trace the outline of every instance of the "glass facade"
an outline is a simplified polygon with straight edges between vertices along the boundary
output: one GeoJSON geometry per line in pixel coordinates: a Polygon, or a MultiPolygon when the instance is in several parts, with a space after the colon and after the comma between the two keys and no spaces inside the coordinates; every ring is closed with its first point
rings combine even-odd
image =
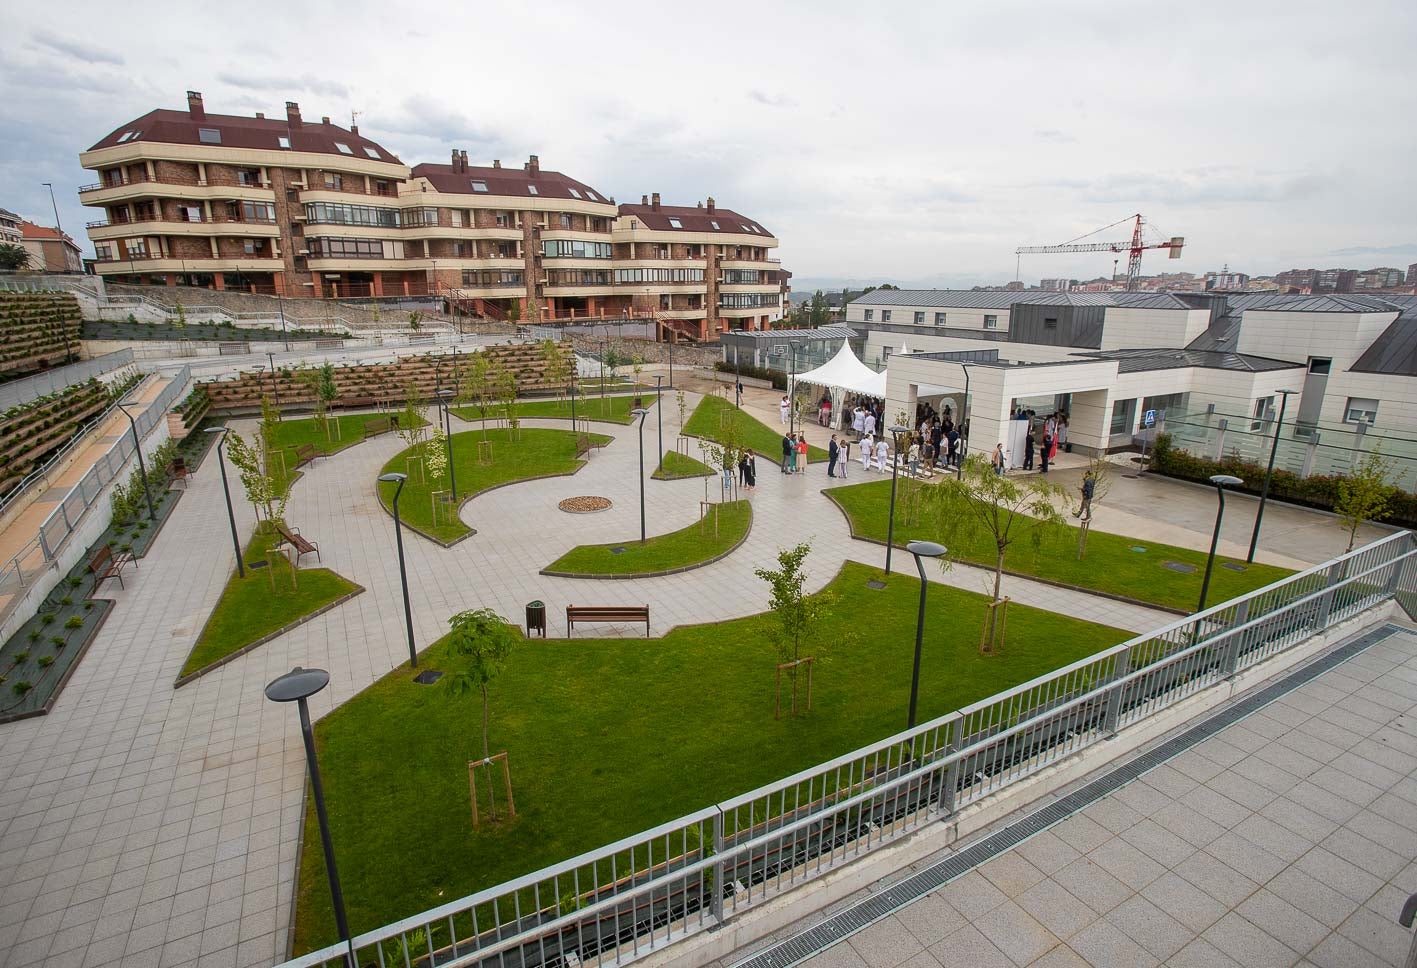
{"type": "Polygon", "coordinates": [[[327,203],[305,203],[305,210],[307,221],[312,224],[342,224],[397,228],[401,225],[399,209],[369,206],[327,203]]]}
{"type": "Polygon", "coordinates": [[[652,283],[702,283],[704,279],[704,270],[700,268],[674,269],[655,269],[634,268],[615,270],[615,282],[621,284],[652,283]]]}
{"type": "Polygon", "coordinates": [[[608,242],[598,242],[573,239],[569,240],[542,240],[542,255],[547,258],[569,258],[610,259],[612,255],[612,245],[608,242]]]}

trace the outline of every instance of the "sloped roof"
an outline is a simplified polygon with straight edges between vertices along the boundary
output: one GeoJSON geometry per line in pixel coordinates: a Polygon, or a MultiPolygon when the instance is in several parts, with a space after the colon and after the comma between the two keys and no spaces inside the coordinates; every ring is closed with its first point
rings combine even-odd
{"type": "Polygon", "coordinates": [[[678,206],[631,204],[620,204],[619,215],[636,217],[646,228],[654,230],[747,235],[760,235],[766,238],[774,238],[771,232],[758,222],[732,210],[716,207],[712,213],[706,208],[678,206]],[[676,229],[668,223],[671,217],[680,221],[680,228],[676,229]]]}
{"type": "Polygon", "coordinates": [[[599,191],[560,172],[541,169],[535,175],[523,168],[486,167],[470,166],[456,170],[452,165],[423,163],[413,167],[411,179],[424,179],[439,193],[451,194],[526,197],[533,197],[532,186],[536,188],[535,197],[574,199],[579,195],[582,200],[610,204],[609,199],[599,191]],[[474,181],[487,184],[487,192],[474,191],[471,185],[474,181]]]}
{"type": "Polygon", "coordinates": [[[1403,311],[1350,367],[1351,371],[1394,375],[1417,376],[1417,298],[1405,304],[1403,311]]]}
{"type": "Polygon", "coordinates": [[[878,290],[854,298],[851,303],[874,306],[899,306],[953,308],[1006,309],[1015,304],[1071,305],[1076,306],[1106,306],[1115,304],[1111,294],[1074,292],[998,290],[878,290]]]}
{"type": "Polygon", "coordinates": [[[873,371],[859,360],[851,348],[848,340],[843,340],[841,347],[833,358],[823,365],[796,375],[795,380],[804,383],[832,388],[839,388],[849,392],[884,398],[886,386],[886,373],[873,371]]]}
{"type": "Polygon", "coordinates": [[[1226,298],[1231,311],[1265,310],[1269,311],[1363,313],[1393,311],[1399,308],[1392,297],[1352,294],[1313,295],[1268,293],[1241,293],[1237,294],[1227,294],[1226,298]]]}
{"type": "Polygon", "coordinates": [[[19,226],[23,240],[62,242],[77,249],[78,246],[71,237],[55,228],[38,225],[29,221],[21,220],[19,226]]]}
{"type": "Polygon", "coordinates": [[[1244,354],[1186,349],[1162,348],[1136,348],[1104,351],[1093,351],[1075,354],[1087,358],[1117,361],[1119,374],[1191,367],[1253,372],[1263,372],[1294,368],[1304,368],[1306,364],[1244,354]]]}
{"type": "Polygon", "coordinates": [[[91,150],[139,142],[230,147],[258,150],[282,150],[278,138],[289,137],[292,151],[320,153],[400,164],[400,159],[377,143],[338,125],[304,121],[293,125],[285,118],[260,118],[206,113],[202,118],[193,118],[188,111],[157,109],[115,129],[93,146],[91,150]],[[221,132],[220,145],[201,141],[200,132],[205,128],[221,132]],[[335,147],[337,142],[348,146],[352,151],[348,154],[335,147]]]}

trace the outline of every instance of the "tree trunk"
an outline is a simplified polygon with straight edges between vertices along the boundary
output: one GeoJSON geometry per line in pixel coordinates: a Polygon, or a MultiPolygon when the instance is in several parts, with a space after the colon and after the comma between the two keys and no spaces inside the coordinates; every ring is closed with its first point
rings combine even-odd
{"type": "Polygon", "coordinates": [[[485,683],[481,688],[483,704],[482,730],[483,738],[483,755],[485,760],[490,757],[489,732],[488,724],[489,718],[488,693],[485,683]]]}
{"type": "Polygon", "coordinates": [[[1345,553],[1351,552],[1356,542],[1356,533],[1362,522],[1355,522],[1350,529],[1350,539],[1345,553]]]}

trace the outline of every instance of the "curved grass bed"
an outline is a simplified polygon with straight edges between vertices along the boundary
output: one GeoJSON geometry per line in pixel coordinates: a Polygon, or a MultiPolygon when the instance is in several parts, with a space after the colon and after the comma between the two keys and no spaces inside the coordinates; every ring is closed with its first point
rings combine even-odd
{"type": "MultiPolygon", "coordinates": [[[[613,438],[596,434],[585,435],[562,430],[522,428],[514,442],[506,430],[487,430],[486,439],[492,443],[492,464],[478,463],[479,444],[484,440],[483,430],[456,433],[452,439],[454,466],[460,505],[483,491],[495,487],[536,478],[572,474],[586,462],[575,456],[576,442],[580,436],[589,436],[594,443],[606,444],[613,438]]],[[[436,489],[425,480],[420,481],[415,473],[406,483],[400,501],[400,518],[405,525],[441,543],[448,544],[472,533],[471,529],[460,520],[455,509],[446,518],[441,510],[436,525],[433,519],[432,491],[436,489]]],[[[383,467],[380,473],[408,473],[411,449],[404,449],[383,467]]],[[[391,501],[397,485],[378,483],[377,488],[382,505],[391,512],[391,501]]],[[[448,490],[449,481],[445,478],[437,490],[448,490]]]]}
{"type": "Polygon", "coordinates": [[[740,500],[718,505],[717,535],[709,517],[676,532],[651,537],[642,545],[637,539],[606,544],[578,546],[542,570],[541,574],[560,577],[615,578],[648,577],[675,573],[706,565],[727,555],[746,539],[752,524],[752,511],[749,501],[740,500]]]}
{"type": "Polygon", "coordinates": [[[222,595],[200,634],[174,685],[180,687],[365,590],[360,586],[327,568],[302,568],[295,574],[296,584],[292,586],[291,566],[283,553],[268,554],[270,538],[260,533],[245,550],[246,574],[242,579],[233,572],[222,595]],[[270,560],[265,567],[252,569],[253,562],[270,560]]]}
{"type": "Polygon", "coordinates": [[[313,417],[294,419],[284,419],[276,425],[273,450],[283,454],[285,475],[282,479],[277,469],[278,483],[286,490],[300,474],[296,449],[304,445],[310,445],[323,456],[329,456],[369,439],[365,433],[365,423],[386,416],[370,413],[328,416],[329,434],[321,429],[313,417]]]}
{"type": "Polygon", "coordinates": [[[708,465],[696,459],[675,451],[669,451],[664,454],[660,465],[651,476],[654,480],[675,480],[715,476],[715,470],[708,465]]]}
{"type": "MultiPolygon", "coordinates": [[[[737,420],[744,446],[775,463],[781,462],[783,430],[775,430],[716,395],[706,395],[696,407],[683,429],[683,434],[711,440],[719,440],[722,432],[722,415],[726,413],[734,415],[729,419],[737,420]]],[[[809,445],[807,454],[809,463],[828,460],[828,454],[821,448],[809,445]]]]}
{"type": "MultiPolygon", "coordinates": [[[[661,638],[520,640],[490,691],[492,748],[508,750],[519,819],[510,825],[472,830],[466,761],[480,751],[480,702],[451,700],[443,688],[417,685],[403,666],[323,717],[314,727],[350,922],[364,931],[638,832],[893,734],[905,726],[919,585],[915,575],[894,574],[880,592],[865,586],[881,572],[849,561],[828,587],[837,597],[824,621],[823,646],[803,651],[822,658],[813,680],[813,712],[799,719],[773,719],[775,649],[768,643],[773,620],[762,614],[720,623],[678,627],[661,638]],[[860,636],[842,641],[843,629],[859,629],[860,636]]],[[[1007,642],[1001,654],[984,659],[976,651],[987,598],[934,583],[928,592],[919,713],[922,722],[1125,640],[1131,633],[1016,604],[1009,609],[1007,642]]],[[[336,940],[313,808],[308,809],[300,864],[294,944],[297,954],[336,940]]],[[[426,649],[419,668],[452,669],[444,640],[426,649]]],[[[767,588],[758,586],[752,604],[767,604],[767,588]]]]}
{"type": "MultiPolygon", "coordinates": [[[[601,396],[580,394],[577,399],[575,410],[577,422],[586,420],[608,422],[627,425],[634,419],[631,415],[635,398],[631,395],[601,396]]],[[[518,403],[515,409],[517,418],[560,419],[572,419],[572,410],[569,399],[563,400],[546,400],[518,403]]],[[[467,422],[480,424],[481,416],[476,407],[453,408],[453,413],[467,422]]],[[[654,396],[652,390],[644,402],[646,406],[654,406],[654,396]]],[[[489,420],[493,414],[489,407],[489,420]]]]}
{"type": "MultiPolygon", "coordinates": [[[[1069,523],[1064,533],[1035,547],[1027,536],[1012,543],[1005,556],[1006,572],[1155,605],[1189,614],[1198,602],[1207,553],[1090,529],[1084,559],[1077,558],[1078,529],[1069,523]],[[1185,574],[1164,566],[1168,562],[1192,567],[1194,571],[1185,574]]],[[[891,483],[884,480],[832,489],[826,493],[847,515],[853,536],[885,542],[891,483]]],[[[1289,569],[1217,556],[1207,597],[1209,604],[1217,604],[1293,574],[1289,569]]],[[[996,563],[992,539],[986,535],[962,546],[957,538],[949,542],[951,557],[992,569],[996,563]]],[[[898,500],[895,533],[898,548],[915,539],[944,540],[924,515],[917,524],[907,524],[898,500]]]]}

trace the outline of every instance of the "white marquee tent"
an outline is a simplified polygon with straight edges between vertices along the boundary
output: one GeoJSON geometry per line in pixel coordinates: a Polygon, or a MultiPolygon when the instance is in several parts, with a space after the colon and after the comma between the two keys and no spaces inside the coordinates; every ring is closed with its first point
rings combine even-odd
{"type": "Polygon", "coordinates": [[[874,397],[884,400],[886,396],[886,373],[873,371],[859,360],[851,349],[848,341],[844,340],[841,348],[833,358],[821,366],[796,376],[797,382],[821,386],[835,390],[874,397]]]}

